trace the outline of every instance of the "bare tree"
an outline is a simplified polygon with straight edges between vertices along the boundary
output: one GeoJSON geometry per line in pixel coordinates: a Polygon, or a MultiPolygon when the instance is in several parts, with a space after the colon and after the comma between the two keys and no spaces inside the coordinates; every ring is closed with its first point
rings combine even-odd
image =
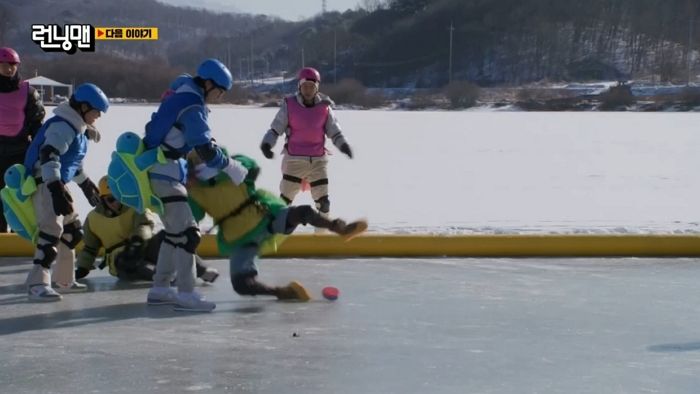
{"type": "Polygon", "coordinates": [[[370,12],[373,12],[383,7],[383,4],[381,0],[362,0],[362,8],[370,12]]]}
{"type": "Polygon", "coordinates": [[[11,12],[6,6],[0,5],[0,45],[6,41],[6,34],[10,26],[10,21],[15,20],[11,12]]]}

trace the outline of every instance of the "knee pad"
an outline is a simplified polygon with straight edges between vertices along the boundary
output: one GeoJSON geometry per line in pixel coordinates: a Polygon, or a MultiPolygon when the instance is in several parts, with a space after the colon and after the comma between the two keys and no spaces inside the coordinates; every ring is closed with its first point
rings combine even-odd
{"type": "Polygon", "coordinates": [[[316,207],[320,212],[325,213],[327,214],[330,210],[330,201],[328,197],[328,195],[327,195],[315,200],[316,207]]]}
{"type": "Polygon", "coordinates": [[[180,245],[188,252],[194,254],[201,240],[201,234],[198,227],[191,227],[187,229],[183,232],[187,242],[184,245],[180,245]]]}
{"type": "Polygon", "coordinates": [[[197,227],[191,227],[180,233],[170,233],[164,232],[165,236],[163,242],[171,245],[176,248],[180,247],[189,253],[194,254],[201,240],[201,233],[197,227]],[[184,243],[182,242],[182,238],[184,238],[184,243]]]}
{"type": "Polygon", "coordinates": [[[307,205],[298,206],[290,207],[288,213],[287,219],[287,223],[293,226],[300,224],[307,225],[314,219],[317,214],[311,206],[307,205]]]}
{"type": "Polygon", "coordinates": [[[61,242],[65,244],[68,248],[73,249],[79,244],[83,237],[82,227],[79,222],[75,221],[67,224],[63,227],[63,233],[61,237],[61,242]]]}
{"type": "Polygon", "coordinates": [[[57,256],[57,249],[56,244],[44,244],[40,245],[37,245],[37,251],[41,253],[41,257],[35,258],[33,261],[34,264],[38,264],[47,269],[50,269],[52,264],[55,260],[57,256]]]}

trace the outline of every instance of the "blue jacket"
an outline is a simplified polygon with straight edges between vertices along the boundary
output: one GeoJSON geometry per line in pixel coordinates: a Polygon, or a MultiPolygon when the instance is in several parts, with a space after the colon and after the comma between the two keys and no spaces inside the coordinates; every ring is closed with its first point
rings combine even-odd
{"type": "Polygon", "coordinates": [[[184,82],[175,92],[174,94],[163,101],[146,126],[144,141],[147,150],[161,145],[169,158],[182,157],[194,149],[205,159],[207,166],[219,169],[228,166],[228,158],[221,149],[216,146],[212,140],[211,133],[208,123],[208,110],[205,103],[203,90],[190,78],[184,82]]]}
{"type": "MultiPolygon", "coordinates": [[[[59,156],[60,170],[59,169],[60,180],[64,183],[70,182],[82,168],[82,162],[87,153],[88,139],[86,135],[78,131],[69,121],[57,115],[50,119],[41,127],[32,141],[25,157],[24,165],[27,170],[27,174],[33,174],[35,165],[39,159],[41,150],[46,140],[46,131],[52,124],[60,122],[64,123],[70,127],[75,133],[73,140],[69,143],[67,150],[59,156]]],[[[53,179],[46,179],[45,181],[49,182],[53,179]]]]}

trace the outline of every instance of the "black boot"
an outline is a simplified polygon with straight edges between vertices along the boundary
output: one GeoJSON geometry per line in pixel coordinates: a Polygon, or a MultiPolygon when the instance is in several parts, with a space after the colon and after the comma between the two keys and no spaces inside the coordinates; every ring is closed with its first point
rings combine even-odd
{"type": "Polygon", "coordinates": [[[368,224],[366,220],[359,220],[349,223],[347,223],[341,219],[334,219],[331,223],[329,230],[341,236],[346,240],[349,240],[353,238],[367,230],[368,224]]]}
{"type": "Polygon", "coordinates": [[[277,292],[275,288],[270,287],[262,283],[257,280],[257,275],[253,274],[241,274],[239,275],[234,275],[231,279],[232,284],[235,292],[241,295],[255,296],[258,295],[268,295],[277,296],[277,292]]]}

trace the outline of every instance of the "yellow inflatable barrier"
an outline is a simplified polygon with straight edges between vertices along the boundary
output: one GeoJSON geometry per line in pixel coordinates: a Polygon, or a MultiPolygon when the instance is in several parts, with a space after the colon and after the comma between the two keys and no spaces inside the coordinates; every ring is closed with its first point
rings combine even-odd
{"type": "MultiPolygon", "coordinates": [[[[344,242],[341,238],[331,235],[291,235],[272,256],[277,257],[540,257],[693,257],[700,256],[700,235],[548,235],[392,235],[370,234],[357,237],[349,242],[344,242]]],[[[30,242],[14,234],[0,234],[0,256],[32,256],[34,251],[30,242]]],[[[214,235],[205,235],[197,252],[203,257],[219,257],[214,235]]]]}

